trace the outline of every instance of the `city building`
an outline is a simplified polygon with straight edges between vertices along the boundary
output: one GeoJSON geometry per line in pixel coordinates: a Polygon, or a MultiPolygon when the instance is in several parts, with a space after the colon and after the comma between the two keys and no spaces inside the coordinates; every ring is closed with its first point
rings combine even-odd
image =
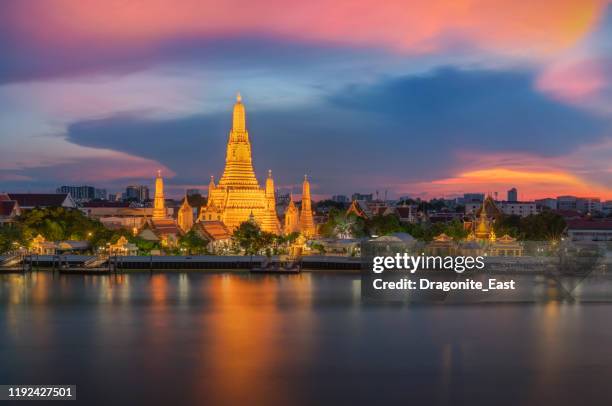
{"type": "Polygon", "coordinates": [[[461,202],[462,204],[478,202],[478,203],[482,203],[484,201],[485,197],[484,193],[465,193],[461,202]]]}
{"type": "Polygon", "coordinates": [[[568,238],[572,241],[612,241],[612,220],[608,219],[603,219],[597,220],[590,218],[586,219],[573,219],[567,221],[567,230],[568,238]]]}
{"type": "Polygon", "coordinates": [[[517,202],[518,200],[518,193],[517,189],[514,187],[507,191],[507,201],[510,202],[517,202]]]}
{"type": "Polygon", "coordinates": [[[557,209],[560,210],[577,210],[577,197],[575,196],[558,196],[557,199],[557,209]]]}
{"type": "Polygon", "coordinates": [[[351,197],[351,200],[354,201],[360,201],[371,202],[373,199],[373,194],[371,193],[369,194],[353,193],[351,197]]]}
{"type": "Polygon", "coordinates": [[[594,197],[579,197],[576,201],[576,210],[580,212],[585,214],[590,213],[590,214],[602,212],[602,204],[600,198],[594,197]]]}
{"type": "Polygon", "coordinates": [[[10,200],[18,201],[20,209],[24,210],[36,208],[50,208],[54,207],[75,208],[78,206],[70,193],[47,193],[49,194],[41,193],[8,193],[10,200]]]}
{"type": "Polygon", "coordinates": [[[544,209],[557,210],[557,199],[551,198],[542,198],[544,199],[539,199],[535,200],[537,210],[541,211],[544,209]]]}
{"type": "Polygon", "coordinates": [[[126,187],[126,191],[124,197],[127,200],[135,200],[141,203],[150,200],[150,194],[149,187],[145,185],[131,185],[126,187]]]}
{"type": "Polygon", "coordinates": [[[190,188],[192,189],[187,189],[186,192],[187,196],[202,195],[201,191],[200,189],[190,188]]]}
{"type": "Polygon", "coordinates": [[[83,202],[92,200],[97,199],[106,199],[106,189],[98,189],[92,186],[83,185],[81,186],[73,186],[65,185],[57,188],[55,192],[63,194],[69,193],[75,201],[79,202],[83,202]]]}
{"type": "Polygon", "coordinates": [[[599,197],[587,197],[565,196],[558,196],[557,199],[557,209],[560,210],[567,211],[565,210],[577,211],[584,214],[591,213],[598,213],[603,211],[603,205],[599,197]]]}
{"type": "MultiPolygon", "coordinates": [[[[515,202],[504,201],[500,202],[495,202],[495,206],[499,209],[500,212],[506,215],[516,215],[521,217],[525,217],[537,214],[536,202],[523,202],[517,201],[515,202]]],[[[465,203],[465,215],[473,215],[478,212],[481,207],[483,203],[473,202],[465,203]]],[[[488,200],[490,197],[487,197],[488,200]]]]}

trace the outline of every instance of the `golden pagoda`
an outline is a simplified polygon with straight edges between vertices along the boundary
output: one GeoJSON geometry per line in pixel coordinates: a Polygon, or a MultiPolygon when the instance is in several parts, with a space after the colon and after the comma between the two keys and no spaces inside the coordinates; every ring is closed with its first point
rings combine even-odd
{"type": "Polygon", "coordinates": [[[308,237],[314,236],[316,233],[311,205],[310,185],[308,180],[307,175],[305,175],[303,185],[302,198],[300,216],[300,230],[302,234],[308,237]]]}
{"type": "Polygon", "coordinates": [[[164,193],[164,187],[163,180],[161,176],[161,170],[157,170],[157,176],[155,182],[154,208],[153,213],[153,220],[160,220],[166,218],[165,200],[164,193]]]}
{"type": "Polygon", "coordinates": [[[239,93],[234,106],[232,128],[228,136],[224,173],[216,186],[212,177],[209,188],[207,205],[201,209],[199,221],[222,221],[231,233],[243,222],[248,221],[251,214],[262,230],[276,234],[280,234],[280,226],[276,212],[274,189],[274,183],[270,171],[266,184],[266,188],[261,188],[256,178],[252,162],[251,146],[247,129],[245,108],[239,93]]]}
{"type": "Polygon", "coordinates": [[[284,225],[284,233],[287,235],[296,232],[300,232],[300,227],[299,212],[293,201],[292,195],[290,195],[290,201],[288,206],[285,212],[284,225]]]}
{"type": "Polygon", "coordinates": [[[153,214],[152,219],[147,222],[148,228],[142,230],[139,234],[142,238],[154,240],[159,240],[162,246],[171,246],[175,245],[181,232],[176,223],[176,221],[168,216],[165,205],[164,185],[160,170],[158,170],[155,182],[155,188],[153,214]]]}
{"type": "Polygon", "coordinates": [[[185,234],[190,231],[194,223],[193,209],[190,205],[188,201],[187,195],[186,193],[183,202],[178,211],[177,221],[178,225],[185,234]]]}

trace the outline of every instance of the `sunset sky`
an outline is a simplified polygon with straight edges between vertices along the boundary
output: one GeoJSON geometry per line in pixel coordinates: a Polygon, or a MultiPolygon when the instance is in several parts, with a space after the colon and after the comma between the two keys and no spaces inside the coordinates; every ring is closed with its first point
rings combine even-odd
{"type": "Polygon", "coordinates": [[[571,194],[612,199],[612,2],[584,0],[444,0],[389,1],[357,0],[263,1],[149,0],[145,1],[3,0],[0,9],[0,191],[52,191],[61,184],[92,184],[116,193],[132,182],[152,184],[157,168],[163,171],[169,192],[178,197],[186,187],[206,189],[210,175],[221,176],[234,96],[239,90],[246,106],[255,167],[261,183],[268,169],[272,169],[278,187],[298,189],[304,173],[310,174],[314,197],[389,190],[390,196],[451,197],[467,192],[501,192],[517,186],[520,200],[571,194]]]}

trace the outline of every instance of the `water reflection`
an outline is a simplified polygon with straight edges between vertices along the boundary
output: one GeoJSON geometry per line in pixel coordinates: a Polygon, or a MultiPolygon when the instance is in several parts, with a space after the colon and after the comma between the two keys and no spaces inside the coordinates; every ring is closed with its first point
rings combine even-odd
{"type": "Polygon", "coordinates": [[[326,273],[279,276],[251,275],[247,273],[136,274],[95,277],[37,272],[27,275],[2,275],[0,282],[0,344],[2,363],[0,382],[72,382],[78,384],[84,400],[92,403],[133,404],[171,404],[176,403],[203,404],[309,404],[326,402],[364,404],[413,401],[428,404],[471,403],[521,404],[562,403],[589,395],[582,388],[587,381],[599,391],[600,401],[609,391],[603,377],[612,375],[612,331],[606,327],[612,307],[553,302],[530,305],[368,305],[361,303],[359,275],[326,273]],[[512,382],[500,399],[498,382],[512,382]],[[107,388],[123,388],[119,399],[107,388]]]}

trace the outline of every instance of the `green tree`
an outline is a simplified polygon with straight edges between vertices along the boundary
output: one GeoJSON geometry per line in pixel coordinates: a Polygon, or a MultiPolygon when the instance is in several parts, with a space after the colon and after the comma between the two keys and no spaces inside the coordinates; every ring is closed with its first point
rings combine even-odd
{"type": "Polygon", "coordinates": [[[187,233],[179,238],[179,243],[178,241],[179,248],[184,249],[185,252],[190,255],[199,254],[206,254],[208,241],[201,237],[198,233],[192,230],[187,233]]]}
{"type": "Polygon", "coordinates": [[[378,215],[366,221],[366,227],[370,235],[388,235],[396,232],[400,232],[404,230],[404,229],[399,220],[399,217],[396,215],[390,214],[392,215],[378,215]]]}

